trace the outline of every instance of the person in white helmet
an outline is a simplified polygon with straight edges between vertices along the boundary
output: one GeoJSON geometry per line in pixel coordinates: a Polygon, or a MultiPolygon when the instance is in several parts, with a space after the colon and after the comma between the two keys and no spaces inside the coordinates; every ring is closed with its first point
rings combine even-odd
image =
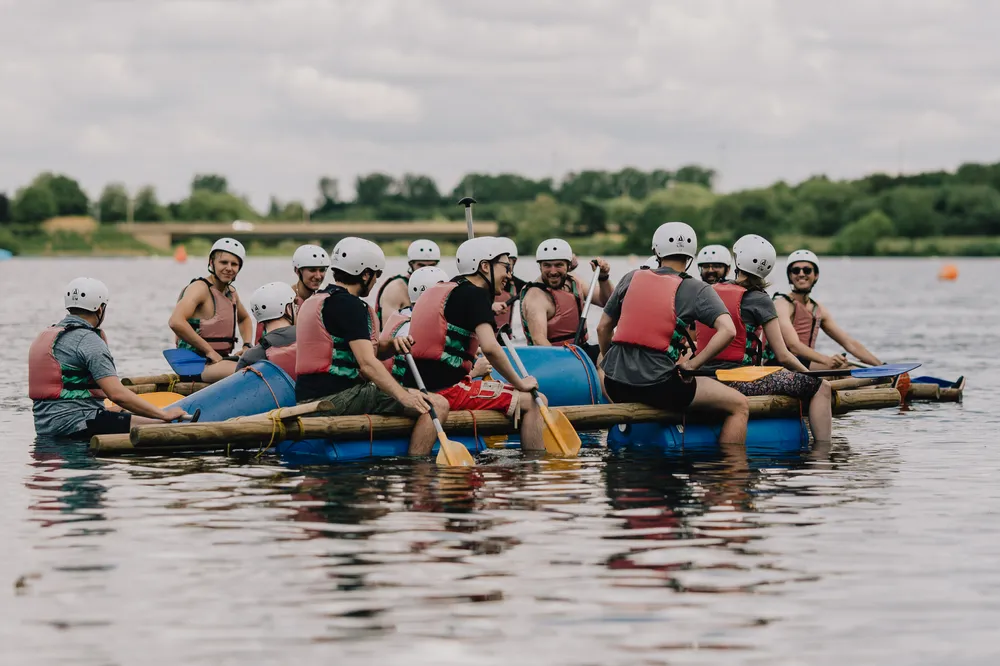
{"type": "MultiPolygon", "coordinates": [[[[776,263],[776,253],[772,244],[757,234],[742,236],[733,246],[735,277],[733,282],[721,281],[712,285],[734,319],[737,335],[730,344],[703,367],[712,370],[762,364],[771,353],[779,365],[788,368],[751,382],[727,382],[728,386],[747,396],[776,395],[790,396],[808,404],[809,422],[816,442],[830,442],[832,426],[832,390],[829,383],[818,377],[802,374],[808,370],[786,347],[774,303],[768,295],[766,278],[770,275],[776,263]],[[766,345],[762,334],[766,335],[766,345]]],[[[699,349],[708,344],[715,332],[698,322],[697,327],[699,349]]]]}
{"type": "MultiPolygon", "coordinates": [[[[478,237],[462,243],[456,253],[458,275],[453,281],[437,284],[425,292],[414,306],[410,324],[410,335],[415,341],[411,350],[417,367],[428,390],[446,399],[451,409],[487,410],[501,412],[514,419],[519,409],[522,415],[520,430],[522,447],[527,450],[544,450],[541,416],[530,394],[538,385],[534,377],[519,377],[496,339],[492,306],[496,295],[502,292],[511,275],[508,249],[494,237],[478,237]],[[489,380],[473,382],[470,377],[479,349],[504,377],[512,378],[512,385],[489,380]]],[[[412,374],[407,367],[403,373],[403,383],[408,386],[417,386],[412,374]]],[[[430,452],[429,442],[427,448],[412,453],[430,452]]]]}
{"type": "Polygon", "coordinates": [[[881,361],[839,326],[834,320],[828,309],[811,298],[811,293],[819,277],[819,259],[812,251],[802,249],[791,253],[786,262],[786,274],[791,290],[791,294],[776,293],[774,299],[785,343],[803,364],[815,370],[847,367],[847,359],[838,355],[828,355],[817,352],[815,348],[820,329],[848,352],[863,362],[872,365],[882,365],[881,361]]]}
{"type": "Polygon", "coordinates": [[[109,291],[105,284],[94,278],[76,278],[66,288],[63,302],[69,313],[58,323],[45,329],[31,344],[28,357],[29,371],[28,394],[33,403],[33,411],[36,433],[41,436],[88,438],[94,435],[128,433],[132,425],[176,420],[188,415],[181,408],[160,409],[143,400],[122,385],[101,327],[107,313],[109,291]],[[115,410],[106,409],[104,401],[105,396],[117,406],[115,410]]]}
{"type": "Polygon", "coordinates": [[[437,266],[441,258],[440,248],[435,242],[425,239],[419,239],[410,244],[407,251],[408,265],[409,269],[407,274],[396,275],[389,278],[381,285],[376,296],[376,313],[382,326],[385,326],[390,315],[411,304],[407,290],[408,281],[413,272],[419,268],[437,266]]]}
{"type": "Polygon", "coordinates": [[[732,257],[728,249],[722,245],[708,245],[699,251],[696,261],[702,281],[712,284],[725,280],[729,274],[732,264],[732,257]]]}
{"type": "Polygon", "coordinates": [[[251,296],[249,300],[251,314],[263,329],[262,335],[258,337],[257,344],[243,353],[235,366],[234,371],[267,359],[281,368],[295,381],[296,377],[296,330],[295,323],[297,294],[295,290],[285,282],[273,282],[264,285],[256,290],[251,296]]]}
{"type": "Polygon", "coordinates": [[[296,297],[294,306],[298,308],[303,302],[321,288],[330,265],[330,259],[326,251],[318,245],[305,244],[296,249],[292,259],[293,269],[297,277],[297,281],[293,287],[296,297]]]}
{"type": "Polygon", "coordinates": [[[445,419],[448,412],[448,402],[439,396],[425,396],[419,391],[402,387],[380,360],[408,352],[413,340],[408,336],[380,340],[380,326],[374,311],[363,299],[369,295],[385,267],[385,254],[374,242],[349,236],[338,243],[331,254],[332,283],[305,301],[297,313],[296,326],[296,398],[299,403],[327,399],[335,406],[323,415],[405,415],[418,417],[410,438],[410,449],[420,451],[432,448],[436,433],[428,413],[428,404],[433,404],[440,418],[445,419]]]}
{"type": "Polygon", "coordinates": [[[512,325],[512,316],[518,300],[523,289],[528,283],[514,275],[514,270],[516,266],[518,255],[517,245],[512,239],[504,237],[497,238],[501,248],[507,250],[511,265],[511,277],[502,292],[495,297],[493,308],[498,335],[505,332],[508,336],[513,336],[512,325]]]}
{"type": "Polygon", "coordinates": [[[599,364],[604,373],[604,385],[609,398],[615,402],[636,402],[667,410],[705,409],[722,412],[724,419],[719,441],[737,445],[745,442],[749,406],[745,396],[712,378],[684,376],[679,371],[696,371],[727,347],[737,335],[733,320],[719,296],[710,286],[684,273],[696,257],[697,238],[693,229],[683,222],[667,222],[654,232],[652,247],[658,259],[659,268],[633,270],[620,281],[604,309],[598,328],[601,356],[599,364]],[[686,330],[697,321],[714,329],[714,335],[698,352],[684,360],[694,347],[686,330]]]}
{"type": "Polygon", "coordinates": [[[221,238],[212,245],[208,261],[208,277],[195,278],[182,291],[168,323],[176,337],[177,347],[189,349],[206,358],[208,363],[201,376],[202,381],[213,382],[231,374],[232,366],[215,366],[226,357],[234,362],[242,351],[250,347],[253,332],[251,320],[233,284],[246,259],[245,247],[233,238],[221,238]],[[243,341],[243,348],[233,353],[238,341],[237,330],[243,341]]]}
{"type": "MultiPolygon", "coordinates": [[[[535,257],[540,269],[540,276],[538,280],[525,286],[521,293],[521,314],[527,340],[530,345],[548,346],[573,344],[589,286],[576,276],[569,273],[574,254],[569,243],[562,239],[553,238],[540,242],[535,257]]],[[[591,261],[592,268],[599,271],[598,286],[592,301],[598,307],[604,307],[613,291],[613,286],[609,279],[610,267],[607,261],[598,257],[591,261]]],[[[585,326],[581,345],[595,362],[598,354],[597,345],[587,344],[588,337],[585,326]]]]}

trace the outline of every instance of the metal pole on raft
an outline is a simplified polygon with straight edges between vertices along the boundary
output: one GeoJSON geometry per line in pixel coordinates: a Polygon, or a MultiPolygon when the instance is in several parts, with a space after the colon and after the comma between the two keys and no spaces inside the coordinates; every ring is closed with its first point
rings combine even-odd
{"type": "Polygon", "coordinates": [[[474,238],[474,232],[473,219],[472,206],[478,202],[472,197],[464,197],[458,202],[465,207],[465,217],[467,225],[467,231],[468,239],[470,240],[474,238]]]}

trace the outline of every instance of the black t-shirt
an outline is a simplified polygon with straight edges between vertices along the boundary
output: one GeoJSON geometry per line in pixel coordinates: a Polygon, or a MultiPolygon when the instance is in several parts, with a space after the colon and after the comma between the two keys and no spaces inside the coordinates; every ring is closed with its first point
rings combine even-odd
{"type": "MultiPolygon", "coordinates": [[[[370,340],[370,334],[368,308],[365,302],[337,285],[331,285],[320,292],[329,294],[322,306],[322,316],[325,328],[331,336],[344,340],[346,344],[355,340],[370,340]]],[[[296,383],[296,401],[312,400],[334,394],[366,381],[360,374],[355,378],[351,378],[325,373],[299,376],[296,383]]]]}
{"type": "MultiPolygon", "coordinates": [[[[444,310],[444,315],[449,324],[474,332],[478,326],[485,323],[495,328],[495,321],[492,309],[493,300],[487,288],[481,288],[468,281],[462,281],[449,295],[444,310]]],[[[451,367],[439,361],[417,359],[416,363],[427,389],[432,392],[452,386],[461,381],[467,374],[464,369],[451,367]]],[[[408,369],[403,380],[403,385],[416,388],[416,384],[408,369]]]]}

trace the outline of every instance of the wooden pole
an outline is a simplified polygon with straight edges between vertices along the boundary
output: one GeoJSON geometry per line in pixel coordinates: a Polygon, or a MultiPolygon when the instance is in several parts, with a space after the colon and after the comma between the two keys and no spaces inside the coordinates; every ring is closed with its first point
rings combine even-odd
{"type": "Polygon", "coordinates": [[[941,387],[937,384],[930,383],[926,384],[911,384],[907,394],[907,401],[940,401],[942,393],[941,387]]]}
{"type": "Polygon", "coordinates": [[[835,414],[842,414],[850,411],[866,409],[877,409],[899,405],[901,401],[900,392],[894,388],[868,388],[864,389],[839,391],[834,393],[833,410],[835,414]]]}
{"type": "Polygon", "coordinates": [[[833,380],[829,381],[830,385],[833,390],[850,390],[886,384],[892,384],[893,378],[889,377],[879,378],[855,378],[849,377],[843,379],[833,380]]]}
{"type": "Polygon", "coordinates": [[[121,379],[123,385],[128,386],[143,384],[147,384],[168,385],[172,382],[178,382],[179,376],[175,374],[161,374],[158,375],[127,377],[121,379]]]}
{"type": "MultiPolygon", "coordinates": [[[[134,393],[139,394],[167,391],[169,384],[163,384],[143,383],[125,386],[134,393]]],[[[174,384],[172,392],[187,396],[199,390],[208,386],[209,384],[201,382],[186,382],[174,384]]]]}

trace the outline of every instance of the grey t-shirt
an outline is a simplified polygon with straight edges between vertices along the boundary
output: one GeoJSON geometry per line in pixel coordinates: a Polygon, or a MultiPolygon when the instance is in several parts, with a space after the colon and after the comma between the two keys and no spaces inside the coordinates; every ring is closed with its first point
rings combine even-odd
{"type": "MultiPolygon", "coordinates": [[[[665,353],[632,345],[613,344],[605,357],[602,366],[606,376],[616,381],[634,386],[647,386],[666,381],[674,370],[675,364],[665,353]]],[[[684,279],[678,289],[675,302],[676,316],[690,328],[697,320],[711,327],[718,317],[728,312],[721,299],[711,286],[696,279],[684,279]]],[[[616,324],[621,315],[623,298],[636,271],[631,271],[617,285],[603,310],[616,324]]],[[[678,275],[678,271],[668,268],[660,268],[655,271],[661,275],[678,275]]],[[[657,303],[648,303],[645,307],[656,308],[657,303]]]]}
{"type": "MultiPolygon", "coordinates": [[[[740,315],[744,323],[756,327],[761,327],[768,322],[777,318],[777,312],[773,301],[767,293],[759,291],[750,291],[743,296],[740,315]]],[[[724,369],[740,367],[742,363],[728,361],[711,362],[705,364],[704,369],[724,369]]]]}
{"type": "MultiPolygon", "coordinates": [[[[97,333],[89,329],[75,329],[61,334],[53,348],[53,355],[61,365],[87,369],[95,381],[117,374],[113,358],[107,345],[97,333]]],[[[66,436],[75,434],[85,429],[87,420],[93,418],[99,411],[104,409],[103,400],[95,398],[76,399],[33,400],[33,411],[36,434],[51,436],[66,436]]],[[[89,325],[82,318],[69,314],[57,325],[62,326],[73,324],[89,325]]]]}
{"type": "MultiPolygon", "coordinates": [[[[272,347],[283,347],[295,343],[296,339],[296,330],[294,325],[282,328],[271,332],[265,333],[262,339],[266,339],[272,347]]],[[[237,370],[264,360],[266,360],[266,351],[260,343],[248,349],[241,355],[237,365],[237,370]]]]}

